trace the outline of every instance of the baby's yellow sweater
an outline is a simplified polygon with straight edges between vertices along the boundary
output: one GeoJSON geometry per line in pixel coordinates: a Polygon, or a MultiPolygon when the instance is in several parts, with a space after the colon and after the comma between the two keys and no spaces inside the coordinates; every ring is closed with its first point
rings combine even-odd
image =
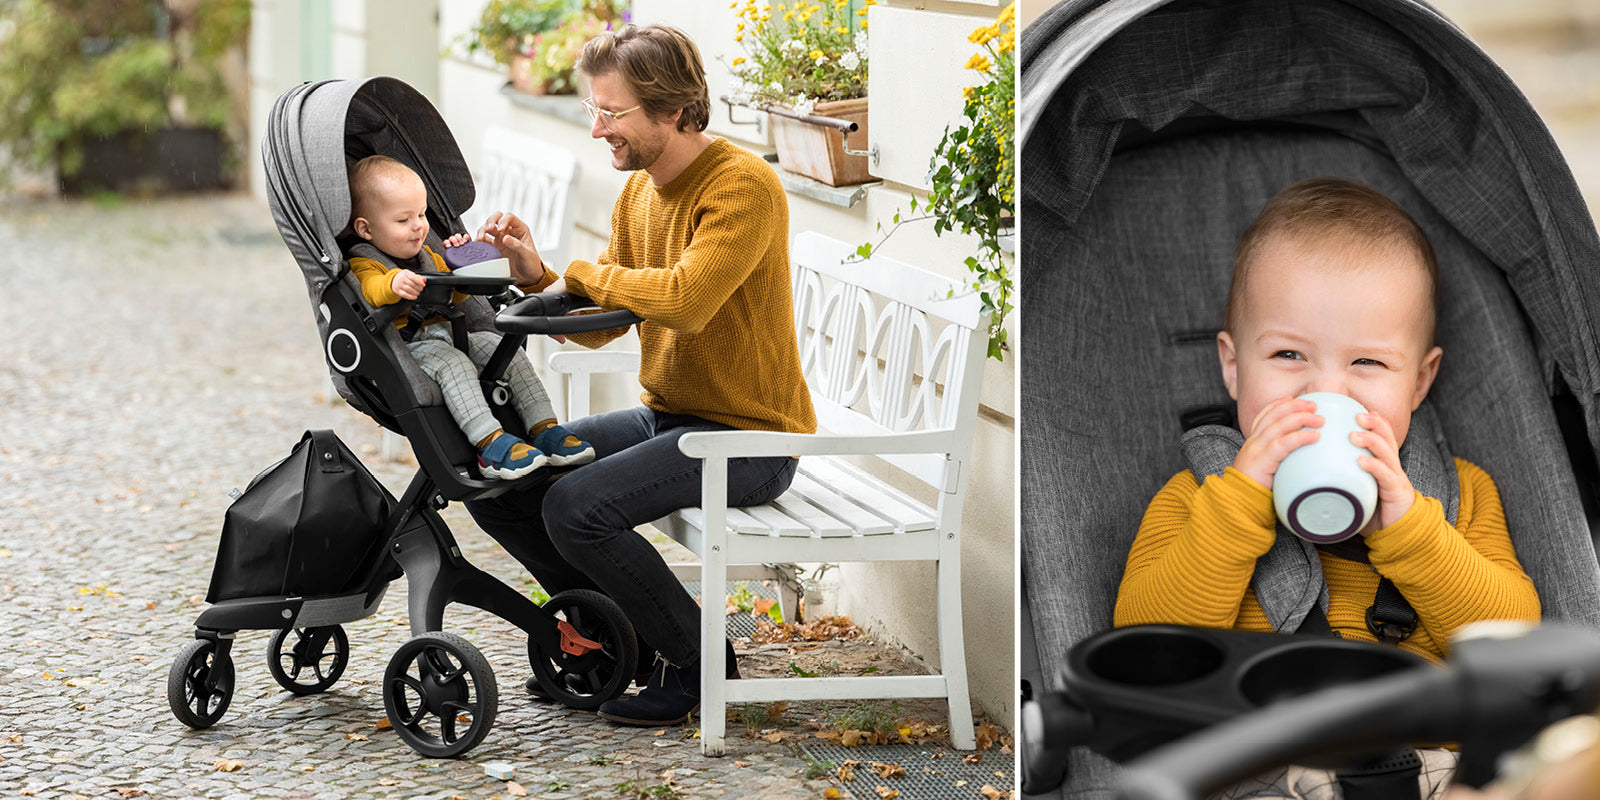
{"type": "MultiPolygon", "coordinates": [[[[1365,612],[1373,602],[1380,573],[1391,580],[1415,609],[1421,624],[1402,647],[1437,661],[1446,655],[1449,636],[1460,627],[1479,620],[1500,619],[1539,621],[1540,608],[1535,589],[1515,556],[1494,482],[1484,470],[1460,458],[1454,460],[1461,486],[1457,525],[1449,525],[1439,500],[1418,495],[1410,510],[1398,521],[1367,536],[1371,566],[1318,551],[1330,594],[1328,624],[1345,639],[1376,641],[1365,625],[1365,612]]],[[[1231,466],[1199,486],[1188,469],[1175,475],[1149,504],[1129,556],[1116,602],[1115,625],[1166,623],[1257,631],[1273,630],[1250,585],[1257,559],[1270,549],[1276,534],[1271,492],[1231,466]]]]}
{"type": "MultiPolygon", "coordinates": [[[[375,308],[399,302],[404,299],[397,294],[392,287],[393,275],[403,268],[387,268],[375,259],[363,257],[352,257],[349,261],[353,273],[359,282],[365,299],[375,308]]],[[[437,272],[446,274],[450,272],[443,257],[424,244],[422,252],[431,259],[437,272]]],[[[452,303],[463,302],[469,297],[461,292],[452,292],[452,303]]],[[[394,321],[395,327],[403,329],[408,325],[408,318],[402,317],[394,321]]]]}
{"type": "MultiPolygon", "coordinates": [[[[573,261],[563,273],[569,290],[588,297],[603,308],[628,308],[646,320],[640,324],[642,402],[661,412],[693,415],[742,429],[815,433],[814,411],[801,369],[794,328],[788,250],[787,197],[770,164],[719,137],[674,180],[658,188],[645,170],[632,173],[614,207],[609,243],[597,262],[573,261]]],[[[625,333],[621,329],[571,337],[594,348],[625,333]]],[[[548,271],[539,288],[555,280],[548,271]]]]}

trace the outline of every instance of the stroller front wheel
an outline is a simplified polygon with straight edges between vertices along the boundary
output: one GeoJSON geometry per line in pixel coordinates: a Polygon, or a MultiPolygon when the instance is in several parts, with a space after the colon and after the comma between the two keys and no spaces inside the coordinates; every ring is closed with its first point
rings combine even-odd
{"type": "Polygon", "coordinates": [[[342,675],[348,662],[349,652],[348,637],[340,624],[330,626],[294,629],[295,639],[286,650],[284,646],[291,629],[278,629],[270,639],[267,652],[268,670],[281,687],[296,695],[305,696],[325,691],[336,683],[342,675]]]}
{"type": "Polygon", "coordinates": [[[234,669],[231,657],[224,651],[219,651],[217,641],[198,638],[181,650],[168,673],[167,694],[170,708],[178,720],[193,729],[203,729],[211,727],[224,715],[231,701],[234,685],[234,669]]]}
{"type": "Polygon", "coordinates": [[[590,709],[620,695],[632,679],[637,660],[638,646],[633,627],[618,605],[609,597],[591,590],[568,590],[551,597],[541,608],[571,626],[579,634],[602,645],[600,650],[574,655],[565,651],[543,652],[530,636],[529,643],[529,660],[540,687],[555,700],[571,708],[590,709]]]}
{"type": "Polygon", "coordinates": [[[496,682],[491,667],[479,651],[462,637],[445,632],[428,632],[408,640],[392,657],[385,672],[383,694],[385,709],[392,727],[407,744],[426,757],[449,758],[463,754],[481,742],[493,724],[498,702],[496,682]]]}

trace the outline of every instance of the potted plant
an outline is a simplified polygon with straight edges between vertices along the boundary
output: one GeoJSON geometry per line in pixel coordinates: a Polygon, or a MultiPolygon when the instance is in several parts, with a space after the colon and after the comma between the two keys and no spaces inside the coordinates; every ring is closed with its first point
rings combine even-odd
{"type": "Polygon", "coordinates": [[[836,186],[861,183],[871,180],[866,157],[845,154],[844,148],[865,149],[867,113],[867,8],[877,0],[797,0],[793,3],[757,6],[757,0],[735,1],[729,8],[736,8],[736,40],[745,53],[728,64],[736,79],[733,94],[738,101],[768,112],[781,168],[836,186]],[[807,117],[822,117],[856,123],[856,131],[847,138],[842,130],[806,122],[807,117]]]}
{"type": "MultiPolygon", "coordinates": [[[[1016,160],[1014,143],[1015,103],[1015,2],[1004,7],[994,23],[974,30],[968,40],[984,49],[967,60],[965,67],[978,73],[982,80],[964,89],[963,121],[953,129],[947,127],[931,159],[928,179],[932,189],[921,207],[923,215],[903,220],[896,212],[891,229],[878,246],[903,223],[933,218],[936,235],[952,230],[979,238],[979,252],[964,261],[971,273],[970,289],[980,295],[983,308],[990,316],[988,357],[1002,360],[1008,336],[1003,324],[1012,307],[1011,257],[1002,246],[1014,226],[1016,160]]],[[[869,243],[858,246],[857,255],[869,258],[875,246],[869,243]]],[[[920,208],[914,197],[909,205],[914,213],[920,208]]]]}
{"type": "Polygon", "coordinates": [[[532,94],[573,94],[578,92],[576,66],[585,42],[615,25],[627,23],[631,15],[626,0],[592,0],[569,13],[553,29],[527,37],[512,68],[513,84],[532,94]]]}
{"type": "Polygon", "coordinates": [[[223,134],[235,101],[218,65],[228,52],[242,45],[250,20],[249,0],[210,0],[198,3],[109,3],[86,0],[21,0],[0,5],[0,30],[10,29],[0,44],[0,108],[0,143],[21,166],[56,169],[64,191],[217,188],[224,184],[228,157],[223,134]]]}
{"type": "Polygon", "coordinates": [[[486,52],[497,64],[510,68],[513,78],[518,73],[512,62],[521,56],[521,51],[531,37],[555,27],[576,5],[574,0],[489,0],[481,12],[477,23],[464,36],[467,53],[486,52]]]}

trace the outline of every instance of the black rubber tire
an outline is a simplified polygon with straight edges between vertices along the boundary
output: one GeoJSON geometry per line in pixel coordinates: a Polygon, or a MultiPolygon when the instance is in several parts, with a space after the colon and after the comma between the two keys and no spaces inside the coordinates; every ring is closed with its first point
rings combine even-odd
{"type": "Polygon", "coordinates": [[[552,699],[574,709],[592,709],[622,694],[634,677],[638,652],[638,645],[633,627],[618,605],[606,595],[590,590],[569,590],[553,596],[541,608],[570,623],[582,635],[601,644],[602,650],[575,656],[560,650],[554,653],[541,653],[533,639],[529,638],[529,659],[537,682],[552,699]]]}
{"type": "Polygon", "coordinates": [[[172,713],[180,722],[193,729],[209,728],[222,718],[230,703],[234,688],[234,669],[231,657],[225,654],[218,655],[216,641],[198,639],[183,647],[168,673],[167,696],[172,713]]]}
{"type": "Polygon", "coordinates": [[[383,688],[384,707],[394,731],[412,748],[426,757],[453,758],[470,750],[482,741],[494,723],[499,698],[492,669],[479,651],[459,635],[431,631],[412,638],[399,648],[386,667],[383,688]],[[464,717],[468,726],[464,732],[458,729],[464,717]]]}
{"type": "Polygon", "coordinates": [[[347,666],[350,652],[348,638],[342,626],[337,624],[331,626],[295,629],[281,629],[274,632],[268,644],[267,657],[269,672],[281,687],[296,695],[304,696],[320,693],[332,687],[341,677],[347,666]],[[294,643],[285,650],[284,645],[291,632],[296,636],[294,643]],[[300,682],[308,669],[310,682],[300,682]],[[330,653],[327,648],[330,641],[334,647],[330,653]]]}

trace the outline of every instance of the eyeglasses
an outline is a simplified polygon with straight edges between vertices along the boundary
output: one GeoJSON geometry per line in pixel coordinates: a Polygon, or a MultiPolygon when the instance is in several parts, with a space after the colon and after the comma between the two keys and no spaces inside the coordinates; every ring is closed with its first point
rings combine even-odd
{"type": "Polygon", "coordinates": [[[614,130],[616,120],[627,114],[640,109],[643,105],[639,105],[620,111],[612,111],[597,107],[591,98],[585,98],[581,102],[591,121],[600,119],[603,127],[608,130],[614,130]]]}

